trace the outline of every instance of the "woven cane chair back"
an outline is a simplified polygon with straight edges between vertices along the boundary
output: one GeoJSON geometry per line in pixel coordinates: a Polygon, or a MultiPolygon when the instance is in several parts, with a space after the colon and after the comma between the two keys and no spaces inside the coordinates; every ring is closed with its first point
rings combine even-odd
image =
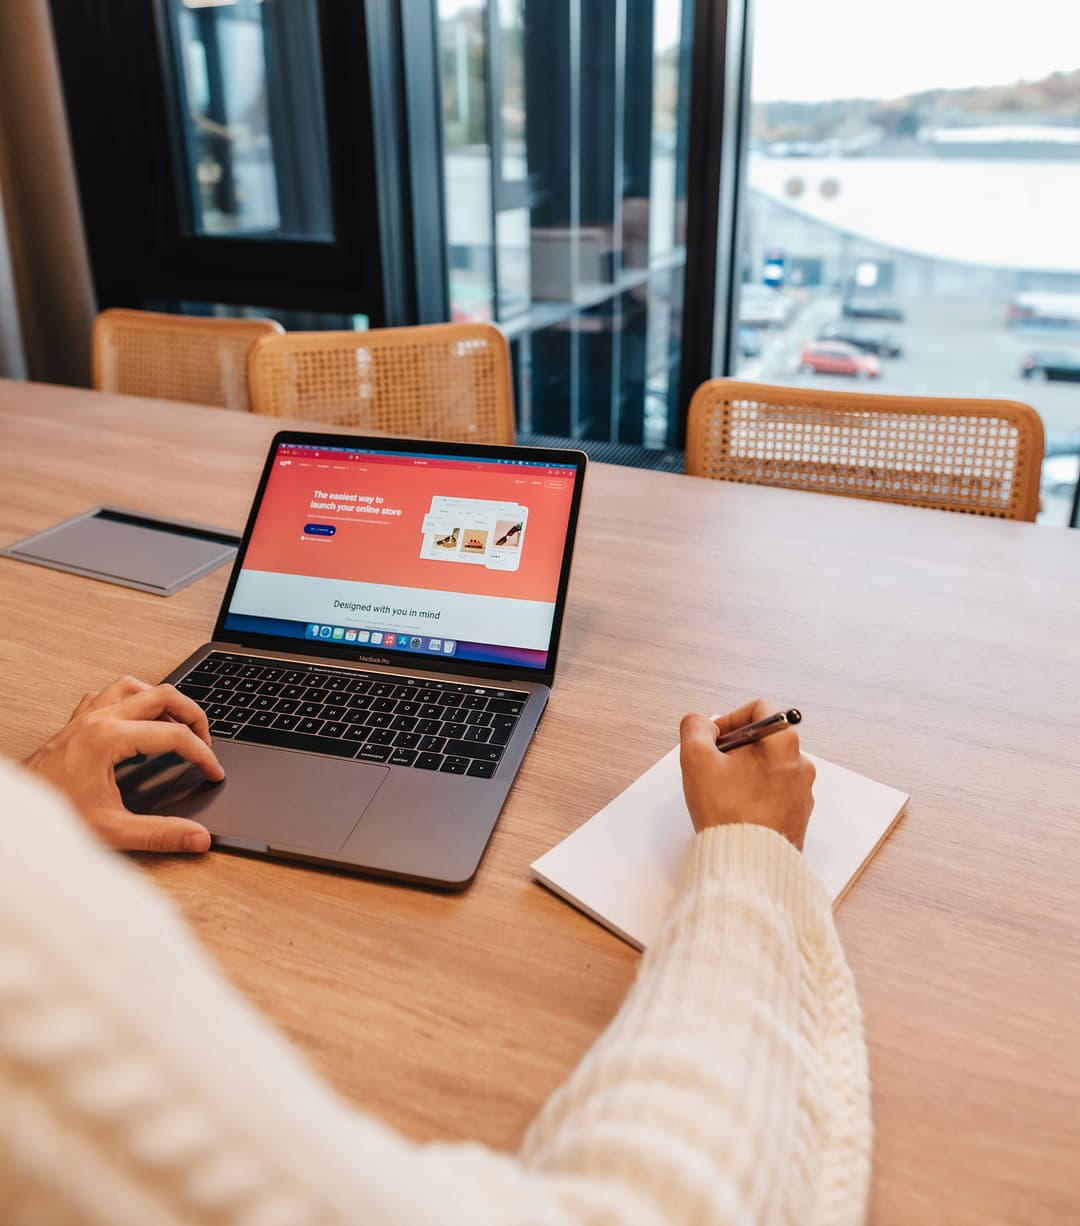
{"type": "Polygon", "coordinates": [[[717,378],[699,386],[692,399],[688,420],[686,466],[687,474],[732,481],[779,486],[1002,518],[1035,520],[1044,441],[1041,419],[1030,406],[1009,400],[941,399],[772,386],[717,378]]]}
{"type": "Polygon", "coordinates": [[[93,328],[93,386],[99,390],[248,410],[247,359],[252,343],[264,336],[281,334],[281,325],[271,320],[205,318],[116,308],[99,313],[93,328]]]}
{"type": "Polygon", "coordinates": [[[440,324],[356,332],[294,332],[261,340],[253,348],[248,368],[252,409],[258,413],[431,439],[505,444],[514,442],[514,414],[509,349],[504,335],[490,324],[440,324]]]}

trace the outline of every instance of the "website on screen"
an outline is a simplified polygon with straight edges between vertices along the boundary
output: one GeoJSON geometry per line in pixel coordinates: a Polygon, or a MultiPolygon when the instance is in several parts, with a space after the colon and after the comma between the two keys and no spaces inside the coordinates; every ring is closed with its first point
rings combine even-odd
{"type": "Polygon", "coordinates": [[[348,648],[373,648],[544,667],[550,644],[576,471],[539,462],[282,445],[276,453],[226,619],[225,629],[318,640],[348,648]]]}

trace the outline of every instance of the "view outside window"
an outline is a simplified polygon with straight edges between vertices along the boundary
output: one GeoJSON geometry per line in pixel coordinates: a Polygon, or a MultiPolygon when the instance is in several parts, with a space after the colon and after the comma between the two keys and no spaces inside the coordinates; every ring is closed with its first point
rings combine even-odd
{"type": "Polygon", "coordinates": [[[440,37],[447,245],[452,315],[455,320],[493,320],[496,314],[494,304],[494,216],[491,194],[491,147],[488,137],[487,33],[485,6],[439,0],[440,37]]]}
{"type": "Polygon", "coordinates": [[[738,299],[737,374],[760,381],[912,394],[994,397],[1025,401],[1040,412],[1047,437],[1040,522],[1067,523],[1080,460],[1080,67],[1080,6],[1073,0],[1030,0],[1024,5],[987,0],[975,10],[967,0],[909,0],[883,28],[880,8],[857,0],[758,0],[738,299]]]}
{"type": "Polygon", "coordinates": [[[182,139],[179,156],[181,180],[188,185],[189,231],[195,235],[265,238],[332,239],[333,232],[315,0],[167,0],[182,139]]]}
{"type": "Polygon", "coordinates": [[[674,437],[685,247],[686,147],[691,0],[438,0],[450,301],[454,320],[495,320],[512,340],[520,432],[623,441],[661,447],[674,437]]]}

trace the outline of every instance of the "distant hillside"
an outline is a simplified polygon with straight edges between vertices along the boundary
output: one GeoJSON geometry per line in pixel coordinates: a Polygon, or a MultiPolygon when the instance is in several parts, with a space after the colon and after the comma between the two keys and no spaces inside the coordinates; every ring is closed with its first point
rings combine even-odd
{"type": "Polygon", "coordinates": [[[755,141],[820,141],[832,138],[850,138],[876,128],[883,137],[915,136],[921,127],[951,127],[1033,122],[1080,126],[1080,70],[1055,73],[1039,81],[977,88],[929,90],[894,99],[841,99],[815,103],[773,102],[754,104],[750,123],[755,141]]]}

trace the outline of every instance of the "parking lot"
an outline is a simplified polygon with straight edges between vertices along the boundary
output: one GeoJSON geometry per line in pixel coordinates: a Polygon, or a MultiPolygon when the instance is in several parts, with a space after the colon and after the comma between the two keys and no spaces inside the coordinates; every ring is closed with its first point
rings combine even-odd
{"type": "MultiPolygon", "coordinates": [[[[1044,422],[1048,458],[1044,466],[1041,523],[1063,524],[1067,521],[1080,453],[1080,383],[1024,379],[1020,372],[1024,356],[1035,350],[1066,350],[1080,355],[1080,331],[1006,328],[1002,303],[932,300],[896,300],[906,315],[905,321],[860,321],[890,333],[903,345],[903,356],[881,359],[882,374],[872,385],[881,391],[901,394],[971,396],[1016,399],[1034,406],[1044,422]]],[[[838,390],[866,390],[867,384],[845,376],[799,372],[799,353],[804,342],[817,338],[820,328],[841,318],[840,297],[812,296],[803,300],[785,328],[757,330],[763,348],[760,356],[741,360],[739,376],[760,381],[834,388],[838,390]]]]}

